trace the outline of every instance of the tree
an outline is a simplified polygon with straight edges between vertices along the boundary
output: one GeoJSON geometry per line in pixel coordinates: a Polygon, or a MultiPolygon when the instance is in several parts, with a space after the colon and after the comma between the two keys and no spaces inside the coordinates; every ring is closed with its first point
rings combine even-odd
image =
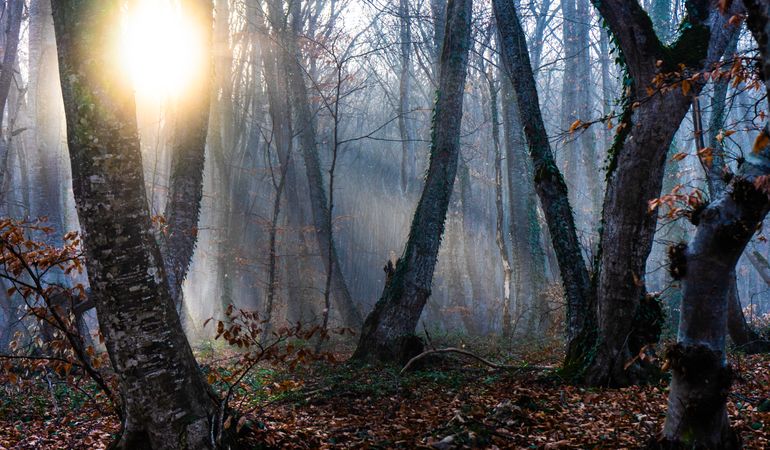
{"type": "Polygon", "coordinates": [[[398,122],[402,143],[401,176],[401,187],[402,193],[406,194],[410,181],[413,182],[415,169],[415,151],[413,126],[409,117],[410,111],[411,79],[411,68],[412,42],[409,0],[399,0],[399,8],[398,12],[400,29],[399,40],[401,67],[399,78],[399,117],[398,122]]]}
{"type": "MultiPolygon", "coordinates": [[[[534,180],[535,188],[545,215],[560,268],[567,301],[568,335],[572,336],[584,328],[591,295],[590,277],[583,259],[568,198],[567,187],[554,159],[541,113],[534,75],[530,61],[524,33],[512,3],[500,0],[494,0],[493,5],[499,34],[500,50],[504,74],[512,83],[518,109],[535,174],[534,180]]],[[[508,160],[509,165],[515,163],[508,160]]]]}
{"type": "Polygon", "coordinates": [[[146,199],[133,93],[130,82],[113,57],[121,3],[116,1],[61,0],[52,3],[73,180],[73,188],[82,231],[89,276],[101,328],[114,370],[118,374],[125,415],[122,434],[116,448],[213,448],[212,435],[218,405],[199,371],[175,310],[158,246],[154,238],[146,199]]]}
{"type": "Polygon", "coordinates": [[[5,37],[5,44],[3,53],[2,66],[0,69],[0,196],[1,196],[7,169],[7,164],[9,149],[8,139],[6,135],[10,135],[10,133],[3,133],[2,127],[5,114],[6,105],[14,74],[14,66],[16,62],[18,47],[20,36],[20,29],[24,4],[23,0],[9,0],[6,5],[8,17],[6,22],[5,37]]]}
{"type": "MultiPolygon", "coordinates": [[[[770,175],[770,124],[766,123],[756,140],[752,152],[741,165],[729,185],[695,216],[696,234],[687,247],[671,263],[678,264],[684,285],[678,340],[667,352],[667,364],[673,373],[663,434],[665,446],[684,448],[740,448],[739,438],[730,427],[726,409],[726,402],[732,380],[732,369],[727,363],[725,347],[729,302],[729,291],[733,288],[735,266],[741,254],[770,209],[769,185],[770,175]]],[[[770,91],[770,3],[756,0],[746,0],[745,4],[748,11],[747,23],[759,47],[759,76],[766,90],[770,91]]]]}
{"type": "MultiPolygon", "coordinates": [[[[561,0],[563,16],[564,68],[562,95],[562,118],[561,126],[563,130],[568,130],[575,121],[587,121],[591,114],[590,43],[590,6],[588,0],[561,0]]],[[[571,203],[577,212],[576,221],[583,227],[593,222],[592,217],[600,205],[599,170],[595,142],[592,128],[567,137],[565,144],[567,177],[570,187],[571,203]],[[582,185],[585,189],[575,189],[582,185]]]]}
{"type": "Polygon", "coordinates": [[[626,368],[626,362],[632,359],[655,332],[655,324],[642,325],[636,318],[657,316],[657,302],[645,293],[644,281],[646,260],[651,250],[657,216],[648,212],[648,201],[659,196],[662,184],[666,155],[674,135],[691,104],[691,95],[697,95],[704,84],[702,80],[682,82],[681,88],[660,92],[653,81],[657,75],[679,71],[686,78],[718,61],[737,27],[727,24],[730,14],[721,14],[706,0],[691,0],[686,2],[687,15],[681,32],[672,44],[666,45],[660,41],[648,16],[637,2],[613,0],[593,0],[594,5],[604,18],[620,50],[627,75],[625,81],[627,95],[619,132],[608,155],[607,188],[603,206],[600,250],[596,270],[596,308],[590,312],[596,318],[596,339],[585,338],[585,333],[594,333],[593,327],[583,330],[583,337],[572,338],[565,365],[582,373],[583,381],[596,385],[622,385],[639,381],[648,375],[636,364],[626,368]]]}
{"type": "Polygon", "coordinates": [[[421,345],[413,334],[422,310],[430,295],[432,279],[458,165],[460,146],[460,130],[468,56],[471,40],[471,12],[472,0],[450,0],[447,5],[445,33],[439,67],[439,77],[434,113],[429,167],[421,197],[415,211],[404,253],[397,261],[394,272],[387,282],[380,298],[364,323],[359,342],[353,357],[358,359],[403,360],[414,355],[421,345]]]}
{"type": "MultiPolygon", "coordinates": [[[[278,31],[283,48],[281,60],[288,80],[288,94],[294,109],[294,126],[298,134],[298,140],[305,166],[309,188],[311,211],[318,245],[325,269],[331,273],[331,289],[345,326],[358,328],[362,322],[361,315],[354,303],[341,269],[340,261],[333,238],[333,231],[331,227],[331,216],[328,206],[320,160],[313,115],[305,81],[305,70],[302,64],[302,57],[299,40],[302,30],[303,16],[299,2],[290,2],[289,13],[290,23],[278,31]]],[[[274,0],[270,2],[271,17],[287,17],[283,10],[282,2],[274,0]]]]}
{"type": "MultiPolygon", "coordinates": [[[[667,364],[671,367],[672,377],[663,436],[667,445],[706,448],[740,448],[740,440],[731,429],[727,415],[726,402],[732,380],[732,370],[727,361],[725,347],[729,302],[729,290],[734,289],[735,265],[770,208],[768,182],[770,175],[770,126],[766,123],[756,140],[752,152],[741,165],[729,184],[696,217],[697,231],[692,241],[676,258],[684,284],[684,291],[678,341],[667,351],[667,364]]],[[[760,62],[759,67],[760,77],[766,88],[770,77],[770,3],[753,0],[747,0],[748,19],[747,24],[759,47],[760,62]]]]}
{"type": "Polygon", "coordinates": [[[511,264],[508,245],[505,237],[503,193],[503,159],[500,142],[498,95],[499,89],[491,69],[483,75],[486,79],[489,95],[489,118],[492,128],[492,141],[494,151],[495,189],[496,229],[495,239],[501,258],[503,273],[503,292],[502,333],[504,338],[510,338],[512,334],[511,295],[512,274],[513,270],[511,264]]]}
{"type": "Polygon", "coordinates": [[[212,6],[209,0],[185,0],[182,6],[203,35],[203,48],[205,53],[200,59],[205,62],[190,85],[190,92],[185,96],[178,99],[174,113],[175,124],[171,147],[171,170],[168,200],[164,214],[167,226],[167,235],[162,250],[170,291],[175,303],[179,308],[181,301],[181,287],[191,263],[197,239],[197,230],[203,186],[203,174],[210,108],[211,76],[210,56],[212,21],[212,6]]]}

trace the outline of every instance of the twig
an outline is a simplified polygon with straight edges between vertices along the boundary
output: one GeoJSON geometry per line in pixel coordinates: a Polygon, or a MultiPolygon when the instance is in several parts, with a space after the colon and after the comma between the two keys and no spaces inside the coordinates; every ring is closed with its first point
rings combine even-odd
{"type": "Polygon", "coordinates": [[[447,353],[456,353],[471,357],[488,366],[500,370],[530,370],[534,371],[541,370],[550,370],[554,369],[553,367],[543,366],[532,366],[510,365],[498,364],[487,360],[466,350],[451,347],[449,348],[437,349],[425,351],[409,360],[399,373],[399,375],[403,375],[415,362],[423,358],[432,354],[447,353]]]}

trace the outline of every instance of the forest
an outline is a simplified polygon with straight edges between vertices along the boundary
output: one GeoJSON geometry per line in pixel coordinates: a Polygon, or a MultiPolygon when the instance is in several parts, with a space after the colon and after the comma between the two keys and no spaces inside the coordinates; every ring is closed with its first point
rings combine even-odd
{"type": "Polygon", "coordinates": [[[770,0],[0,0],[0,410],[0,449],[212,450],[293,448],[430,449],[770,449],[770,246],[764,227],[770,201],[770,0]]]}

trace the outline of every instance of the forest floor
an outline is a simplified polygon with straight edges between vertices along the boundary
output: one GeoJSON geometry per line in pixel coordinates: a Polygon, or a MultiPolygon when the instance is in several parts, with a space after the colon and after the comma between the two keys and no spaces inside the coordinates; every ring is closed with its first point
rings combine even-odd
{"type": "MultiPolygon", "coordinates": [[[[233,405],[248,413],[240,425],[249,430],[245,440],[255,448],[411,448],[440,449],[464,448],[613,449],[643,447],[661,429],[666,411],[666,383],[620,389],[593,389],[566,385],[553,370],[491,370],[459,356],[399,377],[399,368],[363,366],[346,363],[316,363],[290,371],[286,368],[263,367],[253,372],[240,389],[233,405]]],[[[36,384],[9,383],[0,378],[0,449],[104,449],[120,429],[115,418],[104,412],[106,405],[90,400],[87,388],[81,391],[39,380],[36,384]]],[[[742,436],[746,448],[770,448],[770,355],[736,356],[731,361],[738,375],[728,402],[731,421],[742,436]]],[[[558,364],[559,352],[553,350],[524,355],[509,355],[508,364],[558,364]]]]}

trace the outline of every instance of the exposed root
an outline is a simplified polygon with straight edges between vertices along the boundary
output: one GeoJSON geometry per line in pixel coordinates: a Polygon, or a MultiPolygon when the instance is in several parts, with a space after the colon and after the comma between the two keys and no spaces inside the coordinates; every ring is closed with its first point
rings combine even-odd
{"type": "Polygon", "coordinates": [[[448,353],[456,353],[470,357],[494,369],[501,370],[510,370],[525,371],[529,370],[533,371],[544,370],[554,370],[556,367],[542,366],[530,366],[510,365],[498,364],[485,359],[466,350],[451,347],[449,348],[427,350],[412,358],[406,364],[399,373],[399,375],[403,375],[414,363],[430,355],[448,353]]]}

